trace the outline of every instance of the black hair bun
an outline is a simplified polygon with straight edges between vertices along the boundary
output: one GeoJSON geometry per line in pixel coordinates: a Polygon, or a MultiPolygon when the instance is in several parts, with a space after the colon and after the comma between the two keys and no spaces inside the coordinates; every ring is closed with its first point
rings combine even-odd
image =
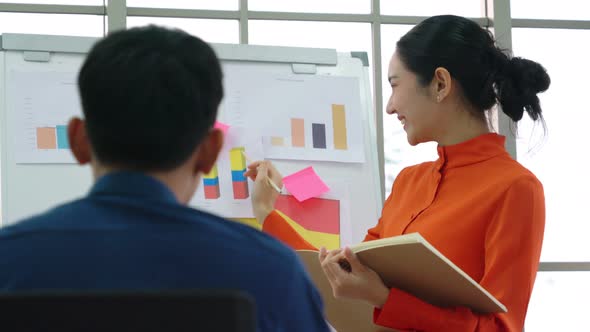
{"type": "Polygon", "coordinates": [[[545,69],[539,63],[526,59],[518,57],[513,57],[506,64],[503,70],[499,72],[496,82],[497,96],[502,109],[512,120],[517,121],[521,120],[525,110],[533,120],[537,120],[541,114],[541,108],[537,93],[545,91],[550,87],[550,78],[545,69]]]}
{"type": "Polygon", "coordinates": [[[535,94],[546,91],[550,85],[550,78],[547,73],[545,68],[538,63],[530,60],[518,57],[511,58],[508,66],[510,75],[521,88],[524,91],[535,94]]]}

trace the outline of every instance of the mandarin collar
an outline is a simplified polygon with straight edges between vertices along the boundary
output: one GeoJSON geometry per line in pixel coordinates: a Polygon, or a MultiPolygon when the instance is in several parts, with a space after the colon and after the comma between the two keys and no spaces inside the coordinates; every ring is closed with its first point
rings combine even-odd
{"type": "Polygon", "coordinates": [[[447,169],[469,165],[481,162],[503,154],[507,154],[505,147],[505,137],[494,133],[487,133],[454,145],[442,146],[438,146],[437,150],[439,158],[435,163],[437,169],[447,169]]]}

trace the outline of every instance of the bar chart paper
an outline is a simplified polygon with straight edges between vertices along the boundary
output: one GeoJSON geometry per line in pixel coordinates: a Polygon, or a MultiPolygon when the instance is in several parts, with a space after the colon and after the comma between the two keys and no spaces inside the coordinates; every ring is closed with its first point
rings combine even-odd
{"type": "Polygon", "coordinates": [[[11,71],[8,78],[14,88],[10,93],[7,104],[9,115],[16,127],[16,135],[11,138],[15,147],[15,158],[17,163],[76,163],[69,149],[69,144],[67,136],[67,124],[70,118],[81,115],[80,104],[76,87],[76,74],[72,72],[29,72],[11,71]]]}
{"type": "Polygon", "coordinates": [[[358,78],[342,76],[267,74],[250,75],[242,69],[231,68],[225,78],[226,90],[229,96],[222,107],[227,122],[240,125],[255,131],[261,135],[263,144],[265,158],[274,159],[331,161],[357,163],[364,162],[363,140],[360,87],[358,78]]]}

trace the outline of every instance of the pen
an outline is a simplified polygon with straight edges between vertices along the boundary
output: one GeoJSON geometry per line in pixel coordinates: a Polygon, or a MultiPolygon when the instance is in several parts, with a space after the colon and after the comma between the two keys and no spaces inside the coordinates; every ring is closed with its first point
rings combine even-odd
{"type": "MultiPolygon", "coordinates": [[[[267,179],[268,184],[276,191],[280,194],[281,194],[281,190],[267,175],[266,179],[267,179]]],[[[252,160],[247,156],[243,150],[242,149],[242,154],[247,161],[248,163],[252,163],[252,160]]]]}

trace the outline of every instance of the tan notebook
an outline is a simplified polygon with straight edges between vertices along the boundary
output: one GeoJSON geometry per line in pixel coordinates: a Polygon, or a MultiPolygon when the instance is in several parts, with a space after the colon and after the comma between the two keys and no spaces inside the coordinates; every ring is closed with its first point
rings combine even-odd
{"type": "Polygon", "coordinates": [[[360,243],[350,247],[363,263],[377,272],[388,287],[398,288],[434,305],[445,307],[460,306],[468,307],[480,313],[507,312],[506,307],[476,282],[468,275],[439,252],[418,233],[413,233],[399,236],[360,243]]]}

